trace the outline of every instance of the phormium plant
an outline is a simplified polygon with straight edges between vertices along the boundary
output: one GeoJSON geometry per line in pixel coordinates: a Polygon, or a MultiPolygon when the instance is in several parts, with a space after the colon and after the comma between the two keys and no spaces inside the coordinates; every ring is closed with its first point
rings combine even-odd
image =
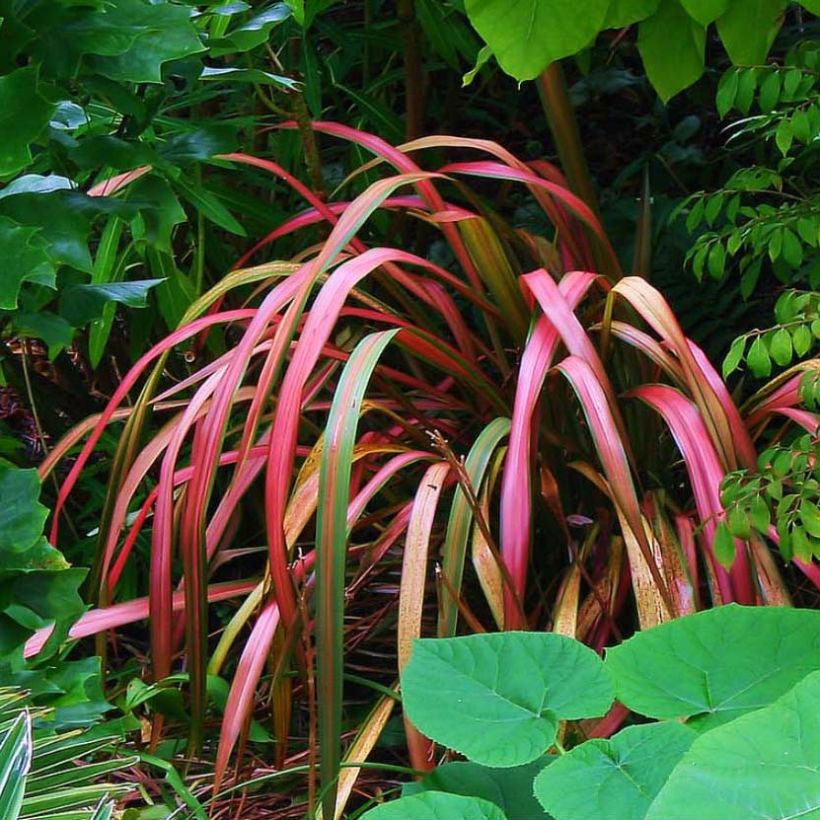
{"type": "MultiPolygon", "coordinates": [[[[86,438],[62,483],[50,536],[58,544],[62,512],[107,425],[122,424],[91,577],[97,607],[82,617],[70,633],[79,638],[150,617],[152,675],[159,682],[176,670],[181,651],[190,688],[192,750],[204,741],[208,676],[233,675],[220,729],[215,790],[223,783],[233,749],[244,744],[260,681],[267,670],[278,766],[311,758],[313,746],[289,759],[288,737],[294,707],[317,713],[323,815],[340,817],[356,778],[394,707],[393,683],[420,634],[456,635],[460,621],[469,631],[547,627],[601,649],[633,615],[643,629],[717,603],[786,604],[789,596],[767,542],[757,532],[736,540],[725,523],[719,490],[727,471],[756,468],[759,432],[770,423],[791,423],[785,410],[799,404],[798,385],[789,381],[740,412],[704,353],[686,338],[661,294],[640,277],[624,276],[596,216],[546,163],[525,164],[495,143],[454,137],[426,137],[397,148],[370,134],[319,121],[317,133],[342,138],[376,155],[363,172],[382,175],[362,190],[361,173],[348,178],[352,199],[324,202],[273,162],[239,153],[221,157],[287,179],[309,207],[276,229],[187,311],[178,328],[140,359],[101,414],[74,430],[41,466],[43,476],[86,438]],[[345,656],[385,629],[394,635],[397,664],[374,683],[382,697],[349,745],[345,731],[345,692],[363,680],[346,672],[345,656]],[[148,596],[123,601],[119,585],[128,562],[144,560],[134,545],[150,523],[148,596]],[[505,216],[504,196],[535,201],[553,226],[545,237],[516,228],[505,216]],[[305,249],[293,259],[246,267],[252,253],[270,253],[277,238],[299,232],[305,249]],[[208,604],[241,599],[215,644],[209,638],[208,604]],[[388,595],[378,617],[346,618],[365,589],[388,595]],[[237,557],[263,555],[258,574],[248,577],[234,569],[237,557]],[[227,342],[212,361],[200,355],[220,333],[227,342]],[[425,605],[434,599],[435,623],[425,618],[425,605]],[[437,595],[432,596],[432,561],[436,563],[437,595]],[[608,276],[595,273],[596,260],[604,260],[608,276]]],[[[431,768],[430,741],[408,725],[409,756],[415,769],[431,768]]],[[[612,698],[603,696],[564,717],[603,713],[612,698]]],[[[793,560],[817,584],[817,566],[793,560]]],[[[46,637],[31,639],[27,652],[35,656],[46,637]]],[[[311,773],[308,799],[317,797],[311,773]]]]}

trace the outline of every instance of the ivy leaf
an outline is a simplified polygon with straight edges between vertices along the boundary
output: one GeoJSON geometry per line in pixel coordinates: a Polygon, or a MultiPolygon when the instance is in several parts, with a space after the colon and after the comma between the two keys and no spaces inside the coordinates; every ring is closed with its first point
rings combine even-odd
{"type": "Polygon", "coordinates": [[[820,611],[774,607],[746,607],[730,604],[667,623],[637,634],[622,644],[607,651],[605,663],[616,682],[616,697],[626,706],[639,714],[660,719],[690,718],[687,725],[703,731],[731,721],[780,697],[810,672],[820,668],[820,611]]]}
{"type": "Polygon", "coordinates": [[[414,642],[410,661],[401,675],[404,711],[417,728],[429,737],[464,754],[477,763],[498,768],[523,765],[541,757],[554,741],[559,720],[604,715],[613,700],[612,683],[597,654],[578,642],[553,633],[508,632],[443,639],[423,639],[414,642]],[[430,698],[430,690],[437,693],[437,698],[430,698]]]}
{"type": "Polygon", "coordinates": [[[641,22],[638,37],[638,48],[650,81],[665,102],[693,83],[702,75],[704,67],[705,29],[691,18],[677,0],[662,0],[655,15],[641,22]],[[676,33],[670,38],[670,32],[676,33]]]}
{"type": "Polygon", "coordinates": [[[577,0],[520,0],[514,4],[506,0],[466,0],[465,7],[470,21],[492,51],[503,70],[520,81],[533,79],[554,61],[578,52],[591,43],[602,27],[609,3],[605,0],[585,0],[583,14],[579,14],[577,0]]]}
{"type": "Polygon", "coordinates": [[[572,818],[576,820],[640,820],[683,755],[697,738],[697,733],[682,724],[671,722],[634,726],[624,729],[608,740],[591,740],[577,746],[550,765],[536,778],[534,786],[536,796],[547,811],[556,818],[572,818]]]}
{"type": "Polygon", "coordinates": [[[748,820],[753,817],[764,817],[779,820],[801,817],[816,817],[820,800],[816,775],[820,767],[820,712],[816,709],[820,695],[820,672],[814,671],[772,704],[709,732],[696,739],[646,813],[646,820],[663,820],[680,815],[681,806],[686,806],[686,815],[704,820],[748,820]]]}
{"type": "Polygon", "coordinates": [[[279,2],[256,14],[250,19],[218,38],[211,38],[208,42],[210,55],[215,57],[230,54],[248,51],[268,41],[272,29],[290,17],[293,12],[286,3],[279,2]]]}
{"type": "Polygon", "coordinates": [[[0,309],[11,310],[16,308],[21,285],[26,281],[37,281],[41,283],[54,282],[54,266],[42,246],[42,242],[37,242],[39,229],[20,225],[5,216],[0,215],[0,256],[3,260],[3,271],[0,277],[0,309]]]}
{"type": "Polygon", "coordinates": [[[727,10],[717,21],[717,29],[726,50],[734,65],[758,65],[764,63],[770,48],[782,24],[783,16],[788,0],[731,0],[727,10]]]}
{"type": "Polygon", "coordinates": [[[39,503],[40,483],[36,469],[21,469],[0,458],[0,496],[4,500],[0,507],[0,553],[3,557],[0,567],[11,562],[10,554],[23,552],[31,548],[35,541],[40,537],[48,512],[47,508],[39,503]]]}
{"type": "Polygon", "coordinates": [[[161,70],[164,63],[198,53],[206,50],[191,19],[191,7],[166,2],[153,4],[147,3],[142,0],[114,0],[107,8],[105,14],[94,17],[104,19],[110,29],[120,28],[130,39],[126,48],[107,55],[98,51],[86,57],[86,65],[92,71],[119,82],[148,83],[158,83],[162,81],[161,70]],[[131,36],[136,29],[136,36],[131,36]]]}
{"type": "Polygon", "coordinates": [[[0,77],[0,133],[3,137],[0,141],[0,177],[11,175],[27,166],[31,160],[29,146],[47,126],[55,109],[55,105],[46,101],[37,91],[37,68],[29,66],[0,77]]]}

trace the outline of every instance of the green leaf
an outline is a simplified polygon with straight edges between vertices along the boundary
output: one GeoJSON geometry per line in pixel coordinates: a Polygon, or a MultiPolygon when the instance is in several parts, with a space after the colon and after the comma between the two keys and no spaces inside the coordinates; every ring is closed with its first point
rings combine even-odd
{"type": "Polygon", "coordinates": [[[716,527],[713,545],[714,552],[717,559],[726,569],[730,569],[734,562],[735,558],[735,547],[734,538],[728,526],[725,522],[720,522],[716,527]]]}
{"type": "Polygon", "coordinates": [[[72,285],[64,289],[60,295],[60,314],[75,327],[82,327],[90,321],[98,318],[103,315],[104,306],[110,302],[120,303],[133,308],[146,307],[148,291],[164,280],[158,279],[81,285],[72,285]]]}
{"type": "Polygon", "coordinates": [[[803,248],[797,236],[788,228],[784,228],[783,232],[782,247],[782,258],[790,265],[795,268],[799,268],[802,264],[803,260],[803,248]]]}
{"type": "Polygon", "coordinates": [[[760,87],[758,100],[761,110],[765,112],[771,112],[776,106],[780,95],[781,83],[780,73],[776,69],[771,71],[763,82],[760,87]]]}
{"type": "Polygon", "coordinates": [[[15,312],[13,319],[14,328],[16,332],[27,337],[40,339],[47,345],[49,358],[53,360],[62,350],[71,345],[74,334],[74,328],[61,317],[46,311],[38,312],[15,312]]]}
{"type": "Polygon", "coordinates": [[[21,469],[0,458],[0,460],[0,519],[0,572],[13,560],[9,554],[14,552],[19,553],[29,550],[40,537],[48,514],[47,508],[39,503],[40,482],[36,469],[21,469]]]}
{"type": "Polygon", "coordinates": [[[37,243],[39,228],[25,227],[0,214],[0,256],[3,260],[3,271],[0,277],[0,309],[11,310],[16,309],[21,285],[26,281],[53,282],[54,268],[41,243],[37,243]]]}
{"type": "Polygon", "coordinates": [[[542,756],[554,742],[558,720],[604,715],[612,701],[612,683],[596,653],[579,643],[558,634],[511,632],[442,639],[425,639],[414,642],[411,658],[402,675],[403,704],[408,717],[424,734],[483,765],[506,767],[525,764],[542,756]],[[436,698],[429,697],[432,690],[438,694],[436,698]]]}
{"type": "Polygon", "coordinates": [[[817,505],[810,500],[804,498],[801,502],[800,507],[800,517],[804,528],[813,538],[820,538],[820,510],[817,505]]]}
{"type": "Polygon", "coordinates": [[[29,66],[0,77],[0,132],[2,136],[0,143],[0,177],[11,175],[27,166],[31,160],[29,145],[34,142],[50,121],[55,105],[47,101],[39,94],[37,86],[37,68],[29,66]]]}
{"type": "Polygon", "coordinates": [[[696,81],[702,75],[704,67],[705,29],[690,17],[677,0],[661,0],[658,11],[639,25],[638,48],[650,81],[665,102],[696,81]]]}
{"type": "Polygon", "coordinates": [[[773,335],[769,344],[770,353],[776,364],[783,367],[789,364],[792,358],[792,345],[791,336],[786,328],[779,328],[773,335]]]}
{"type": "MultiPolygon", "coordinates": [[[[160,83],[162,79],[161,71],[163,63],[178,59],[204,51],[204,47],[192,22],[190,7],[166,2],[153,4],[137,0],[114,0],[107,4],[105,15],[96,14],[96,18],[103,18],[108,29],[121,35],[119,44],[107,56],[101,51],[96,51],[86,58],[87,68],[115,81],[139,83],[160,83]]],[[[90,43],[99,42],[97,32],[91,31],[90,43]]]]}
{"type": "Polygon", "coordinates": [[[655,13],[660,0],[611,0],[603,25],[601,29],[616,28],[621,28],[644,19],[655,13]]]}
{"type": "Polygon", "coordinates": [[[243,237],[247,235],[245,230],[215,195],[201,186],[196,186],[179,177],[175,182],[183,197],[187,200],[201,213],[208,219],[231,233],[243,237]]]}
{"type": "Polygon", "coordinates": [[[33,750],[30,719],[27,711],[22,711],[0,740],[0,817],[9,820],[16,820],[21,809],[26,781],[31,762],[33,750]]]}
{"type": "Polygon", "coordinates": [[[769,354],[762,336],[758,336],[751,344],[747,357],[747,363],[753,374],[757,377],[767,377],[772,373],[771,360],[769,354]]]}
{"type": "Polygon", "coordinates": [[[256,14],[251,18],[228,32],[222,37],[209,39],[208,43],[210,55],[216,57],[223,55],[249,51],[267,42],[270,36],[271,30],[289,18],[292,12],[286,3],[279,2],[256,14]]]}
{"type": "Polygon", "coordinates": [[[421,781],[408,783],[403,787],[402,795],[407,796],[430,790],[481,798],[499,807],[509,820],[550,820],[532,793],[533,780],[545,767],[557,759],[551,756],[545,756],[523,766],[502,769],[485,767],[471,762],[451,762],[438,767],[421,781]]]}
{"type": "Polygon", "coordinates": [[[479,798],[449,794],[442,792],[429,791],[384,804],[361,815],[363,820],[436,820],[506,820],[504,813],[495,805],[479,798]]]}
{"type": "Polygon", "coordinates": [[[740,78],[740,72],[736,69],[730,69],[724,73],[721,79],[716,96],[716,102],[718,113],[722,120],[734,105],[738,93],[740,78]]]}
{"type": "MultiPolygon", "coordinates": [[[[734,506],[729,512],[727,518],[727,526],[729,531],[734,538],[747,539],[751,536],[751,523],[748,518],[744,509],[739,506],[734,506]]],[[[734,543],[731,543],[731,560],[727,563],[721,560],[718,554],[719,561],[725,565],[730,567],[734,559],[734,543]]],[[[715,550],[717,556],[718,550],[716,544],[715,550]]]]}
{"type": "Polygon", "coordinates": [[[794,135],[792,129],[791,122],[786,119],[781,119],[775,131],[775,141],[778,148],[784,156],[788,154],[793,141],[794,135]]]}
{"type": "Polygon", "coordinates": [[[636,635],[624,643],[607,651],[606,664],[616,683],[616,696],[624,705],[640,714],[660,719],[691,718],[689,726],[704,730],[734,719],[747,712],[766,706],[786,692],[807,674],[820,667],[820,612],[773,607],[757,608],[731,604],[667,623],[636,635]]]}
{"type": "Polygon", "coordinates": [[[717,29],[726,50],[734,65],[758,65],[763,63],[782,23],[783,13],[789,0],[731,0],[727,12],[717,20],[717,29]]]}
{"type": "Polygon", "coordinates": [[[725,249],[720,239],[716,239],[712,244],[709,251],[707,259],[707,267],[710,274],[714,279],[722,279],[725,273],[725,262],[726,256],[725,249]]]}
{"type": "Polygon", "coordinates": [[[691,17],[702,26],[706,27],[725,13],[729,4],[729,0],[679,0],[689,15],[691,17]]]}
{"type": "Polygon", "coordinates": [[[815,671],[770,705],[702,735],[690,747],[649,809],[645,820],[668,820],[679,815],[683,805],[688,815],[703,820],[747,820],[764,817],[779,820],[790,818],[815,818],[820,816],[820,789],[817,784],[820,759],[820,672],[815,671]]]}
{"type": "Polygon", "coordinates": [[[602,27],[609,0],[585,0],[583,14],[579,14],[576,0],[520,0],[513,4],[506,0],[465,0],[465,7],[470,21],[493,52],[503,70],[520,81],[533,79],[551,63],[563,57],[575,54],[591,43],[602,27]]]}
{"type": "Polygon", "coordinates": [[[812,347],[812,335],[808,325],[801,325],[792,331],[792,342],[795,353],[798,357],[804,357],[812,347]]]}
{"type": "Polygon", "coordinates": [[[724,380],[737,369],[743,357],[746,345],[747,338],[742,336],[737,338],[733,341],[729,351],[724,360],[722,367],[722,373],[724,380]]]}
{"type": "Polygon", "coordinates": [[[749,516],[755,529],[762,534],[768,535],[768,531],[771,524],[771,512],[765,500],[762,496],[756,495],[752,499],[749,511],[749,516]]]}
{"type": "Polygon", "coordinates": [[[739,69],[740,76],[736,98],[736,106],[744,115],[749,113],[757,84],[757,71],[753,68],[748,68],[744,69],[739,69]]]}
{"type": "Polygon", "coordinates": [[[642,820],[652,802],[681,758],[699,735],[682,724],[671,722],[634,726],[624,729],[608,740],[588,740],[559,758],[536,778],[534,786],[536,796],[547,811],[558,820],[642,820]]]}

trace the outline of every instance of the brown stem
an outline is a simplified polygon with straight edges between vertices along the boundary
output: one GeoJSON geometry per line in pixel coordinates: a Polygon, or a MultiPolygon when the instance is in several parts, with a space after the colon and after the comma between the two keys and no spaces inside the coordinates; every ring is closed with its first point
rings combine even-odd
{"type": "Polygon", "coordinates": [[[398,0],[397,11],[403,45],[403,57],[405,69],[405,95],[406,101],[405,134],[408,141],[419,137],[423,132],[425,96],[423,64],[421,58],[421,31],[415,13],[415,0],[398,0]]]}
{"type": "Polygon", "coordinates": [[[549,127],[555,143],[561,165],[567,176],[571,189],[587,203],[597,215],[598,203],[582,144],[575,112],[568,95],[563,71],[560,62],[554,62],[539,75],[537,82],[539,93],[549,127]]]}

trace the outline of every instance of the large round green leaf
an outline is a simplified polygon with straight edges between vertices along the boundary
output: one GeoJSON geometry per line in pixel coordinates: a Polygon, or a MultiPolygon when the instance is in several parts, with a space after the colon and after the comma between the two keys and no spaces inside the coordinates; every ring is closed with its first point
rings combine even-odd
{"type": "Polygon", "coordinates": [[[658,6],[660,0],[611,0],[602,28],[620,28],[642,20],[654,13],[658,6]]]}
{"type": "Polygon", "coordinates": [[[700,820],[752,820],[759,817],[768,820],[811,819],[820,816],[820,673],[815,671],[773,704],[702,735],[692,744],[647,812],[646,820],[669,820],[683,815],[700,820]]]}
{"type": "Polygon", "coordinates": [[[543,770],[535,781],[535,795],[556,820],[642,820],[653,800],[682,756],[697,737],[697,733],[681,724],[672,722],[634,726],[623,730],[608,740],[590,740],[578,746],[543,770]]]}
{"type": "Polygon", "coordinates": [[[417,820],[479,820],[507,820],[500,808],[492,803],[478,798],[433,791],[429,791],[383,804],[367,812],[362,816],[362,820],[417,820]]]}
{"type": "Polygon", "coordinates": [[[486,767],[470,762],[452,762],[439,767],[421,781],[408,783],[403,788],[402,795],[407,796],[428,791],[439,791],[455,794],[478,797],[498,806],[509,820],[550,820],[549,816],[543,809],[533,794],[533,780],[545,767],[557,758],[550,756],[545,756],[526,765],[503,769],[486,767]]]}
{"type": "Polygon", "coordinates": [[[784,11],[787,5],[787,0],[731,0],[727,12],[717,20],[717,29],[724,46],[734,65],[752,65],[764,63],[769,50],[782,24],[784,11]]]}
{"type": "Polygon", "coordinates": [[[702,26],[706,26],[726,12],[730,0],[681,0],[682,5],[689,15],[702,26]]]}
{"type": "Polygon", "coordinates": [[[742,607],[733,604],[674,621],[641,633],[607,652],[606,665],[615,680],[617,698],[632,710],[644,715],[659,718],[699,717],[692,725],[709,728],[770,704],[809,673],[820,668],[820,612],[787,608],[742,607]]]}
{"type": "Polygon", "coordinates": [[[601,30],[609,4],[608,0],[584,0],[582,13],[576,0],[466,0],[465,7],[471,22],[490,47],[504,70],[520,81],[534,78],[551,63],[560,58],[574,54],[588,45],[601,30]]]}
{"type": "Polygon", "coordinates": [[[449,639],[425,639],[415,641],[410,661],[402,674],[403,703],[407,716],[424,734],[485,766],[508,767],[525,764],[541,757],[554,742],[558,721],[604,715],[613,700],[613,684],[600,659],[593,651],[574,640],[550,633],[509,632],[468,636],[449,639]]]}
{"type": "Polygon", "coordinates": [[[704,71],[705,29],[688,15],[678,0],[661,0],[657,12],[639,24],[638,48],[650,81],[665,102],[697,80],[704,71]]]}

